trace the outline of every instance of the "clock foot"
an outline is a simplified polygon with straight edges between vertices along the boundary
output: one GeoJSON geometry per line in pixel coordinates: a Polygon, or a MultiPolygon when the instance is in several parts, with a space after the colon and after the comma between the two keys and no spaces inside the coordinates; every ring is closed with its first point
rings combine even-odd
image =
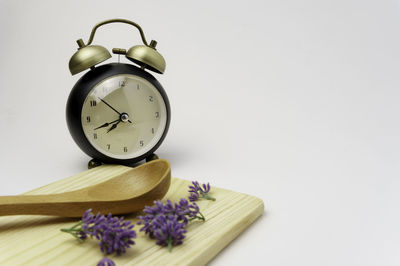
{"type": "Polygon", "coordinates": [[[100,161],[96,159],[93,159],[89,161],[88,165],[88,169],[91,169],[102,165],[103,163],[100,161]]]}
{"type": "Polygon", "coordinates": [[[160,158],[155,154],[154,153],[150,155],[146,158],[146,162],[149,162],[160,158]]]}

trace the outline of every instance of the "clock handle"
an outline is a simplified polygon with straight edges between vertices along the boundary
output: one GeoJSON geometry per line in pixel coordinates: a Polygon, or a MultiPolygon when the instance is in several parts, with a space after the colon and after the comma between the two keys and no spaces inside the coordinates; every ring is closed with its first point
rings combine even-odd
{"type": "Polygon", "coordinates": [[[166,66],[165,60],[161,54],[156,49],[157,42],[153,40],[148,44],[142,29],[137,23],[124,19],[109,19],[111,20],[106,20],[99,23],[94,26],[91,32],[88,42],[85,44],[82,39],[76,40],[79,47],[77,52],[70,58],[69,67],[70,71],[73,75],[92,67],[110,58],[111,56],[107,49],[99,45],[91,45],[96,31],[99,27],[108,24],[117,22],[132,25],[138,29],[144,45],[136,45],[132,47],[127,51],[124,49],[113,49],[113,52],[117,54],[124,54],[128,59],[137,64],[143,69],[147,69],[160,74],[164,73],[166,66]]]}
{"type": "Polygon", "coordinates": [[[138,29],[142,39],[143,43],[147,46],[149,46],[147,42],[143,31],[141,27],[136,23],[132,21],[124,19],[109,19],[111,20],[106,20],[99,23],[94,26],[92,30],[88,41],[86,45],[85,45],[81,39],[77,41],[79,45],[81,48],[83,43],[83,47],[84,46],[87,46],[91,44],[92,42],[96,31],[99,27],[107,24],[119,22],[120,23],[125,23],[133,26],[137,28],[138,29]],[[82,42],[80,45],[79,42],[80,41],[82,42]]]}

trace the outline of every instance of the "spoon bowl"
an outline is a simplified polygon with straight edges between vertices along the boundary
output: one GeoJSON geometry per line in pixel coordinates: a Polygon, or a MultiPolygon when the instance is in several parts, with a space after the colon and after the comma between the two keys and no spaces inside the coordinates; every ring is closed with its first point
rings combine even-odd
{"type": "Polygon", "coordinates": [[[162,199],[167,192],[169,188],[171,180],[171,173],[169,161],[162,159],[158,159],[139,166],[99,184],[76,190],[57,194],[35,195],[0,196],[0,216],[11,215],[53,215],[67,217],[81,217],[87,209],[91,209],[95,213],[99,212],[103,214],[124,214],[142,210],[147,205],[152,205],[154,200],[162,199]]]}

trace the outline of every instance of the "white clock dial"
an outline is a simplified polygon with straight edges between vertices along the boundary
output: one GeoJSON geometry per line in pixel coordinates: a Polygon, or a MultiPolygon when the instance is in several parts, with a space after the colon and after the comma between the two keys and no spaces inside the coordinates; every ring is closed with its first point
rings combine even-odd
{"type": "Polygon", "coordinates": [[[81,117],[82,128],[86,137],[92,146],[100,152],[112,158],[119,159],[128,159],[138,157],[151,150],[160,140],[166,128],[167,120],[167,110],[166,105],[160,93],[155,86],[143,78],[129,74],[120,74],[108,78],[93,87],[86,98],[82,108],[81,117]]]}

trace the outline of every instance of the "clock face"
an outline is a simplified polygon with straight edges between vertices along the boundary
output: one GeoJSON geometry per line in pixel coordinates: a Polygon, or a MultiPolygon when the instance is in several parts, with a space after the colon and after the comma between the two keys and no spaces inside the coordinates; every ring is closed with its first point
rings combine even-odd
{"type": "Polygon", "coordinates": [[[92,88],[85,100],[82,108],[81,117],[82,128],[87,139],[94,148],[101,153],[115,159],[128,159],[138,157],[151,150],[160,140],[166,128],[167,120],[167,109],[163,98],[155,86],[145,79],[136,75],[128,74],[118,74],[105,79],[92,88]]]}

